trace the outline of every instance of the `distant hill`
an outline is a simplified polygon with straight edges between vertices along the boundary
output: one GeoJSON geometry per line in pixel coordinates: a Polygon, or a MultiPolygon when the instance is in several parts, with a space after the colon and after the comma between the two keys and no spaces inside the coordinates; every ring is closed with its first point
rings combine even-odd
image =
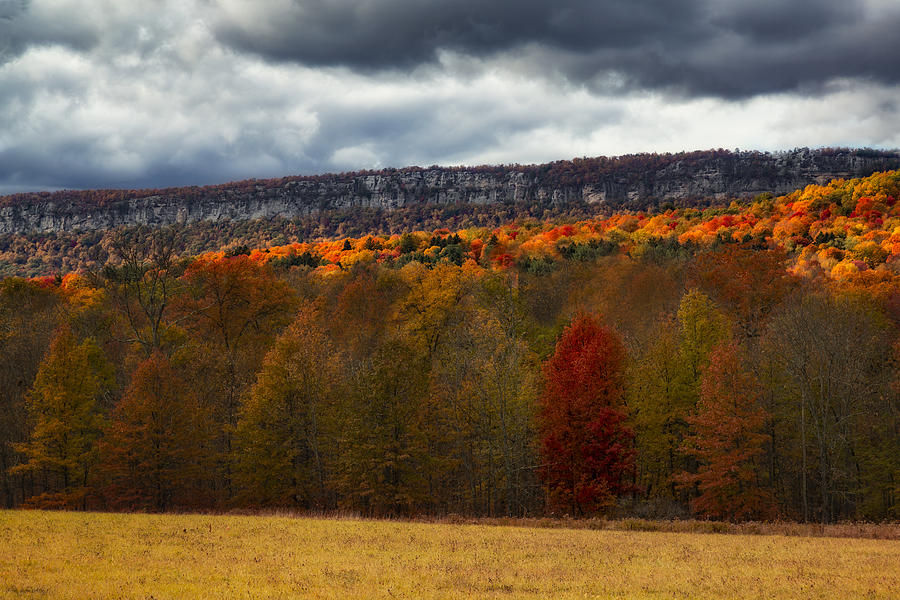
{"type": "Polygon", "coordinates": [[[502,206],[504,215],[540,215],[547,210],[555,214],[610,211],[618,209],[647,210],[668,202],[678,206],[707,205],[726,198],[751,197],[765,192],[780,194],[815,183],[822,184],[832,179],[867,176],[873,172],[900,168],[900,151],[830,149],[804,149],[775,153],[719,150],[574,159],[539,165],[407,168],[245,181],[209,186],[138,190],[100,190],[29,193],[0,197],[0,234],[16,234],[104,230],[124,226],[182,224],[225,221],[238,222],[265,219],[317,219],[335,213],[350,230],[360,229],[352,223],[357,210],[365,222],[373,212],[427,213],[427,207],[456,207],[460,210],[502,206]]]}

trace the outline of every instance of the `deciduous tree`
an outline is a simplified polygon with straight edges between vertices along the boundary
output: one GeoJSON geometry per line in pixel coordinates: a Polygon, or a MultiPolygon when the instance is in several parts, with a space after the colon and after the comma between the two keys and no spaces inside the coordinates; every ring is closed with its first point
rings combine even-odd
{"type": "Polygon", "coordinates": [[[578,317],[566,328],[558,342],[554,353],[545,364],[543,370],[545,381],[539,416],[543,465],[541,471],[551,507],[579,515],[595,513],[608,507],[618,495],[629,488],[628,478],[634,467],[633,433],[625,424],[623,373],[625,357],[624,348],[616,333],[591,316],[583,315],[578,317]]]}
{"type": "Polygon", "coordinates": [[[177,255],[180,240],[174,229],[169,228],[151,231],[141,227],[135,230],[119,232],[112,240],[113,255],[117,257],[118,264],[109,262],[94,280],[106,290],[124,323],[128,334],[127,341],[139,346],[144,357],[148,357],[155,351],[169,344],[169,331],[173,324],[168,314],[177,288],[177,279],[182,268],[177,255]]]}
{"type": "Polygon", "coordinates": [[[192,362],[199,368],[201,362],[205,371],[197,374],[198,379],[213,379],[200,396],[201,404],[206,408],[218,433],[214,441],[217,452],[213,474],[214,484],[227,495],[233,493],[231,467],[232,433],[237,422],[240,398],[245,394],[259,370],[263,357],[277,335],[290,320],[291,313],[297,306],[295,294],[285,282],[277,278],[272,268],[243,254],[223,257],[201,257],[190,264],[178,281],[182,292],[172,301],[173,313],[193,337],[195,347],[192,352],[203,354],[201,361],[192,362]]]}
{"type": "Polygon", "coordinates": [[[244,401],[236,431],[235,459],[237,468],[236,477],[241,501],[248,504],[292,506],[306,508],[327,508],[334,502],[329,492],[334,460],[333,444],[337,441],[336,404],[341,395],[340,358],[318,321],[319,314],[307,307],[300,310],[295,320],[282,334],[265,358],[257,380],[244,401]]]}
{"type": "Polygon", "coordinates": [[[771,490],[760,484],[758,461],[769,438],[761,431],[768,416],[758,402],[759,388],[752,376],[744,370],[745,362],[736,343],[732,341],[725,341],[713,348],[702,377],[700,401],[695,412],[687,418],[692,432],[684,439],[684,451],[699,462],[696,472],[683,472],[675,477],[681,486],[698,489],[699,495],[690,502],[695,512],[706,517],[735,520],[772,518],[776,514],[774,497],[771,490]]]}
{"type": "Polygon", "coordinates": [[[29,501],[32,505],[47,506],[83,507],[94,467],[97,461],[97,442],[102,432],[104,420],[99,407],[99,398],[113,387],[113,372],[94,340],[88,339],[78,342],[68,328],[62,327],[54,337],[47,356],[40,366],[27,402],[28,413],[33,426],[29,440],[14,447],[26,456],[28,461],[13,468],[11,472],[41,474],[43,493],[29,501]]]}
{"type": "Polygon", "coordinates": [[[115,408],[103,439],[100,444],[103,473],[106,485],[104,491],[110,505],[117,508],[163,510],[203,505],[203,499],[197,484],[200,467],[200,451],[203,446],[200,409],[190,385],[177,374],[168,357],[157,351],[137,366],[131,377],[131,384],[115,408]]]}
{"type": "Polygon", "coordinates": [[[21,457],[14,449],[13,444],[25,442],[28,436],[26,401],[27,391],[31,389],[40,364],[49,344],[57,318],[57,314],[60,298],[55,290],[46,288],[24,279],[10,278],[0,282],[0,380],[0,505],[9,508],[24,500],[26,483],[22,475],[11,475],[8,470],[20,463],[21,457]]]}
{"type": "Polygon", "coordinates": [[[538,394],[536,359],[518,333],[514,310],[505,300],[508,293],[503,288],[486,290],[483,299],[489,306],[471,306],[447,332],[435,358],[431,373],[431,401],[426,430],[430,443],[430,453],[446,460],[445,480],[433,486],[447,502],[447,509],[458,512],[492,515],[498,514],[519,515],[533,510],[535,505],[534,483],[537,460],[533,426],[536,399],[538,394]]]}

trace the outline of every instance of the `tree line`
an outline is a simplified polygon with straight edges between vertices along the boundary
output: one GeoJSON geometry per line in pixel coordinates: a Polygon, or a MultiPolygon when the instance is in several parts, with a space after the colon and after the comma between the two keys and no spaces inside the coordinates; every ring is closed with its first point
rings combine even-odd
{"type": "Polygon", "coordinates": [[[628,514],[641,516],[803,520],[896,519],[900,510],[900,404],[897,373],[897,291],[884,285],[863,287],[790,273],[784,250],[735,243],[715,245],[695,252],[637,256],[602,251],[543,270],[524,263],[431,261],[359,262],[335,271],[298,263],[282,269],[246,253],[183,258],[174,230],[123,232],[111,247],[116,260],[95,272],[55,279],[4,279],[0,286],[0,503],[11,506],[152,511],[276,507],[316,510],[346,509],[368,515],[458,514],[484,516],[628,514]]]}

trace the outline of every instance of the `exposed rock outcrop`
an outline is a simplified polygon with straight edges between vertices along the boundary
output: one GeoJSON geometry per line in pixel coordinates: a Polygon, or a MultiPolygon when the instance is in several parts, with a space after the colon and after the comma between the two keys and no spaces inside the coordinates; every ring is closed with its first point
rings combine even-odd
{"type": "Polygon", "coordinates": [[[668,201],[681,205],[700,198],[748,197],[764,192],[780,194],[814,183],[825,183],[831,179],[866,176],[876,171],[900,168],[900,153],[865,150],[799,150],[781,153],[711,151],[660,155],[649,154],[555,162],[543,165],[459,168],[413,168],[342,174],[247,181],[214,186],[130,191],[98,190],[16,195],[0,198],[0,233],[19,233],[106,229],[126,225],[164,226],[168,224],[229,219],[242,220],[277,217],[295,218],[330,210],[371,207],[389,210],[420,203],[446,204],[535,203],[549,205],[572,203],[602,204],[614,208],[643,209],[668,201]]]}

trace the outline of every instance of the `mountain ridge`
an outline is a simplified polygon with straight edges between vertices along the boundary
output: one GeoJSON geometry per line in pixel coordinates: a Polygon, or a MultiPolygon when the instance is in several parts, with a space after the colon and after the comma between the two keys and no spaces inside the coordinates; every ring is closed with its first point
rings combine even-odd
{"type": "Polygon", "coordinates": [[[745,198],[764,193],[783,194],[810,184],[823,184],[830,180],[866,176],[874,172],[900,168],[900,152],[868,149],[803,148],[778,153],[718,150],[571,159],[536,165],[508,165],[465,167],[412,167],[258,180],[254,179],[207,186],[134,190],[96,190],[24,193],[0,197],[0,233],[42,233],[109,229],[121,226],[147,225],[154,227],[190,222],[303,217],[330,211],[369,208],[390,210],[417,205],[484,204],[534,204],[548,206],[583,204],[616,209],[647,210],[666,202],[681,205],[704,199],[745,198]]]}

